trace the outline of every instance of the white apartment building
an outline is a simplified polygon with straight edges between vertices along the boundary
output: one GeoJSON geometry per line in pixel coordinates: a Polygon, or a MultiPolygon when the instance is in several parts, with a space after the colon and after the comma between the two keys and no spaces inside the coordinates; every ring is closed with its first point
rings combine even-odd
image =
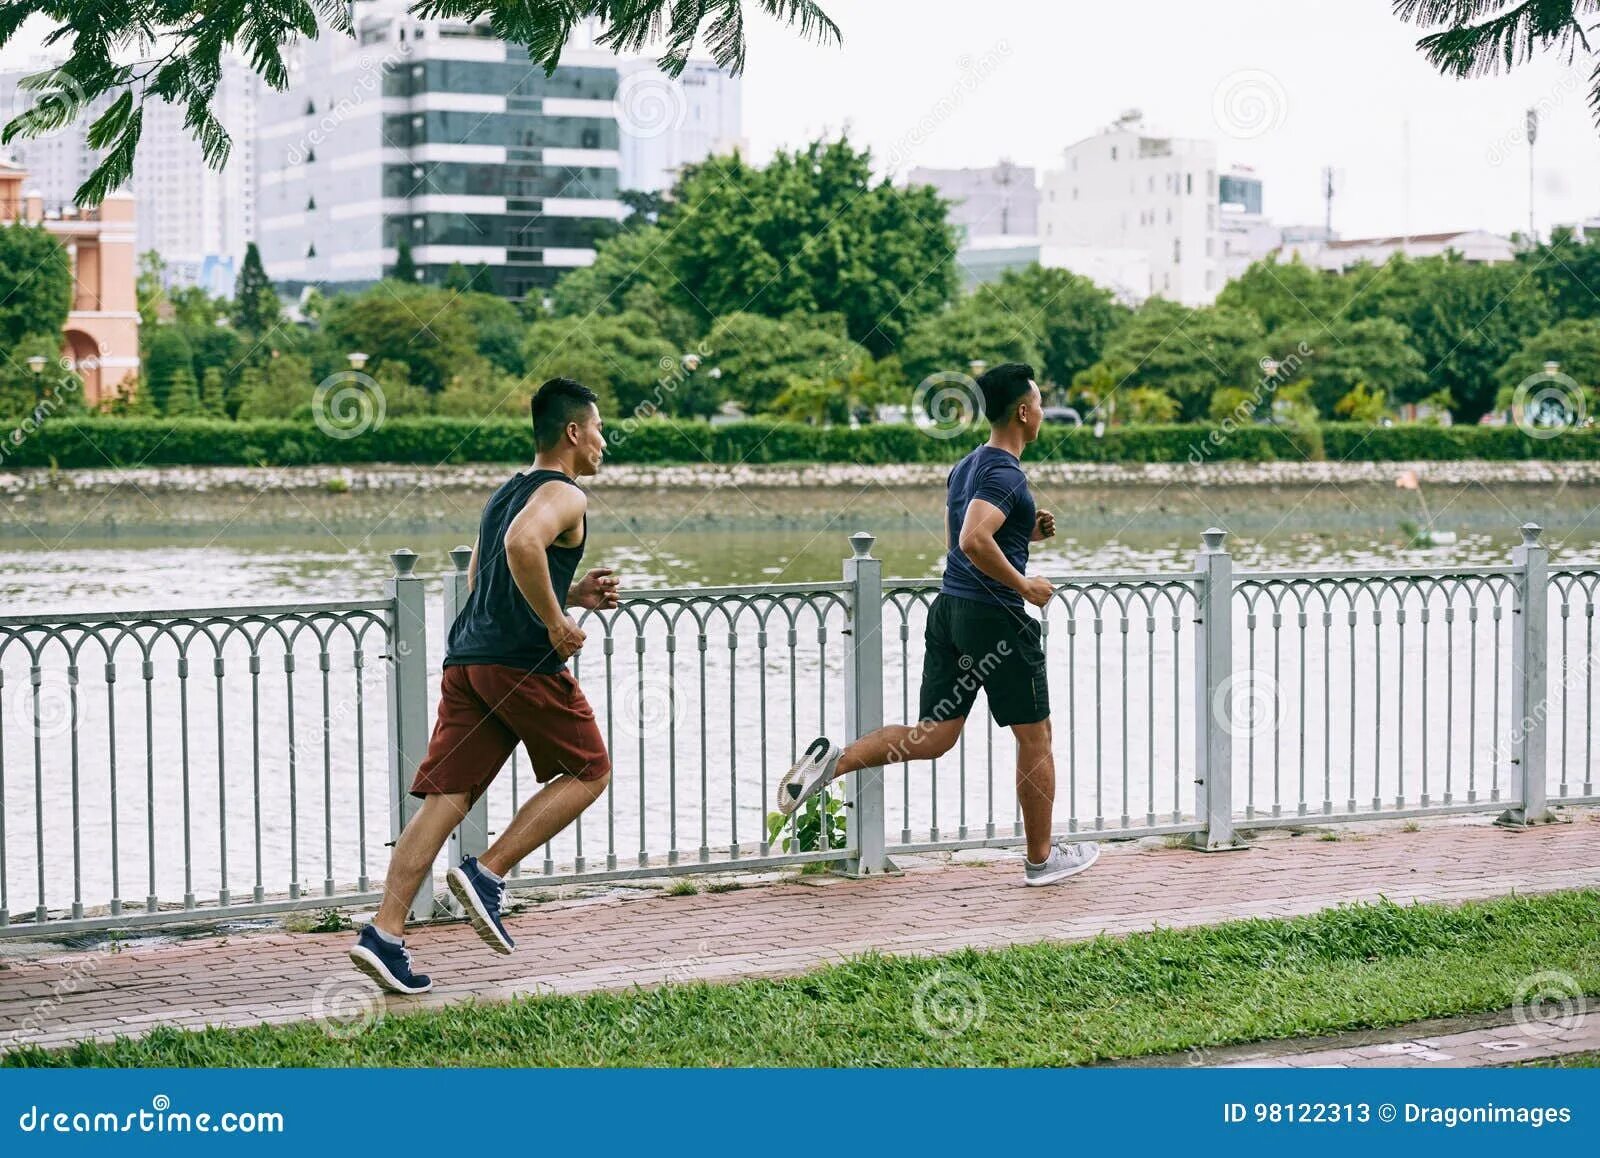
{"type": "Polygon", "coordinates": [[[742,135],[742,100],[740,79],[711,61],[689,61],[678,78],[667,78],[650,58],[626,58],[618,61],[620,76],[616,99],[619,125],[620,188],[658,193],[671,188],[683,166],[737,150],[748,156],[749,147],[742,135]]]}
{"type": "Polygon", "coordinates": [[[1039,234],[1039,192],[1035,170],[1003,160],[996,165],[976,168],[944,169],[914,167],[907,176],[908,185],[932,185],[949,203],[948,220],[963,230],[967,241],[992,237],[1034,238],[1039,234]]]}
{"type": "Polygon", "coordinates": [[[1225,280],[1219,224],[1218,154],[1214,142],[1152,135],[1144,127],[1140,114],[1130,111],[1109,128],[1064,150],[1062,169],[1044,173],[1040,211],[1040,240],[1043,245],[1142,251],[1148,255],[1150,283],[1143,292],[1196,306],[1213,301],[1225,280]]]}
{"type": "Polygon", "coordinates": [[[1380,266],[1397,253],[1415,259],[1443,256],[1453,252],[1469,263],[1497,264],[1514,260],[1517,248],[1509,238],[1483,230],[1465,230],[1439,233],[1353,239],[1286,242],[1279,252],[1279,261],[1299,259],[1309,265],[1333,271],[1344,270],[1363,262],[1380,266]]]}

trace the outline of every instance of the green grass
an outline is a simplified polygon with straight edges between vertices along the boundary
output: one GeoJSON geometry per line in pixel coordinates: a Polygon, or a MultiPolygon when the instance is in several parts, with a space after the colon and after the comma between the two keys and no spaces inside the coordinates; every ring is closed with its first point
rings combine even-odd
{"type": "Polygon", "coordinates": [[[548,996],[387,1016],[356,1032],[329,1033],[318,1023],[195,1032],[161,1028],[146,1037],[48,1052],[28,1047],[0,1058],[5,1064],[34,1066],[723,1065],[1059,1065],[1382,1026],[1509,1007],[1526,977],[1554,970],[1570,974],[1586,994],[1600,994],[1600,890],[1586,890],[1447,906],[1353,905],[1293,919],[1256,919],[1215,926],[922,958],[869,956],[795,978],[723,984],[694,983],[584,996],[548,996]]]}
{"type": "Polygon", "coordinates": [[[1582,1052],[1560,1055],[1519,1063],[1513,1068],[1593,1068],[1600,1067],[1600,1051],[1586,1051],[1582,1052]]]}

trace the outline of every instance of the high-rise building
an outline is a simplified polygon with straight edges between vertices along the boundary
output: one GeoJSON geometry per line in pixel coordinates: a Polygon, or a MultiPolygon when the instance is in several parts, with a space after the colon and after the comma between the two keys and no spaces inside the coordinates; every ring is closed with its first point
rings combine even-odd
{"type": "Polygon", "coordinates": [[[742,136],[742,103],[740,79],[711,61],[689,61],[679,78],[667,78],[648,57],[617,60],[620,76],[616,100],[621,160],[619,181],[621,189],[660,192],[670,188],[684,166],[714,155],[749,150],[742,136]]]}
{"type": "Polygon", "coordinates": [[[1046,245],[1144,251],[1149,255],[1149,293],[1195,306],[1212,301],[1223,283],[1217,150],[1214,142],[1153,135],[1144,128],[1141,114],[1133,110],[1099,134],[1070,146],[1063,153],[1063,168],[1045,173],[1040,211],[1040,241],[1046,245]]]}
{"type": "MultiPolygon", "coordinates": [[[[184,123],[187,108],[153,99],[144,103],[142,131],[128,187],[137,209],[137,252],[155,251],[165,260],[169,285],[202,285],[214,293],[231,293],[235,269],[254,231],[256,102],[262,82],[239,58],[224,56],[221,76],[211,110],[232,138],[228,163],[219,170],[206,165],[200,146],[184,123]]],[[[47,205],[67,205],[101,158],[87,143],[88,127],[115,97],[110,94],[96,99],[67,124],[46,136],[12,142],[11,150],[18,163],[28,168],[30,187],[38,190],[47,205]]],[[[30,106],[37,97],[20,87],[21,78],[53,66],[42,58],[19,70],[0,73],[0,113],[8,118],[30,106]]]]}
{"type": "Polygon", "coordinates": [[[523,50],[493,37],[488,25],[417,19],[401,4],[374,2],[356,10],[356,42],[334,35],[303,43],[295,54],[286,91],[263,95],[258,132],[258,238],[266,271],[281,286],[353,287],[373,283],[393,270],[402,241],[408,245],[420,280],[438,283],[454,265],[487,272],[474,285],[518,299],[549,286],[563,271],[592,262],[596,241],[612,232],[620,215],[616,59],[608,53],[573,45],[550,77],[523,50]]]}
{"type": "Polygon", "coordinates": [[[948,220],[965,231],[968,242],[981,238],[1016,237],[1030,238],[1038,234],[1040,200],[1035,170],[1003,160],[996,165],[979,168],[941,169],[918,167],[911,169],[907,179],[911,185],[932,185],[949,204],[948,220]]]}

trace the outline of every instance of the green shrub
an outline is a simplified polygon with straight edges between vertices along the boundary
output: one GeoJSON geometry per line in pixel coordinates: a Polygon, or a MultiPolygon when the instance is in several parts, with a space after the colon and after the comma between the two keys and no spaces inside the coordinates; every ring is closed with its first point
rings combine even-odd
{"type": "MultiPolygon", "coordinates": [[[[505,418],[397,417],[354,437],[334,438],[310,421],[78,417],[61,415],[47,420],[40,429],[6,442],[0,467],[50,466],[75,467],[186,465],[282,465],[386,462],[409,464],[486,462],[527,463],[534,455],[527,421],[505,418]]],[[[1028,458],[1038,462],[1171,463],[1225,461],[1301,461],[1323,457],[1330,461],[1600,459],[1600,429],[1571,431],[1546,439],[1533,439],[1514,427],[1329,424],[1314,428],[1253,424],[1235,428],[1209,424],[1115,427],[1097,439],[1089,428],[1048,427],[1028,458]]],[[[907,424],[826,427],[759,419],[713,427],[705,422],[653,419],[609,424],[610,461],[629,464],[849,462],[869,465],[954,462],[987,436],[981,427],[944,439],[907,424]]]]}

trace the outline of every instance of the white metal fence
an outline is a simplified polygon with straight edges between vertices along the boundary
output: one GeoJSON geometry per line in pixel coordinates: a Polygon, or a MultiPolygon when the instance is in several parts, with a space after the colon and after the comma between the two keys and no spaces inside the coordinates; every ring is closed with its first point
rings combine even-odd
{"type": "MultiPolygon", "coordinates": [[[[1233,847],[1239,830],[1308,822],[1493,810],[1510,824],[1547,819],[1551,802],[1594,802],[1595,608],[1600,563],[1552,567],[1532,525],[1506,566],[1235,574],[1222,531],[1207,531],[1192,570],[1167,574],[1061,576],[1044,612],[1057,765],[1059,831],[1108,837],[1184,833],[1202,848],[1233,847]]],[[[390,843],[417,803],[405,791],[429,741],[442,623],[428,630],[424,585],[410,551],[399,551],[381,600],[0,619],[0,937],[376,902],[390,843]]],[[[1020,839],[1009,736],[980,708],[958,747],[941,760],[906,764],[849,778],[844,823],[768,829],[772,786],[813,735],[854,736],[887,720],[914,722],[924,620],[936,582],[885,580],[863,532],[838,582],[642,592],[579,619],[590,637],[573,668],[601,720],[615,768],[606,798],[514,875],[517,886],[823,862],[857,873],[880,872],[897,852],[1013,844],[1020,839]]],[[[445,855],[481,850],[533,787],[519,753],[470,815],[445,855]]],[[[445,623],[465,596],[468,551],[458,548],[443,579],[445,623]]]]}

